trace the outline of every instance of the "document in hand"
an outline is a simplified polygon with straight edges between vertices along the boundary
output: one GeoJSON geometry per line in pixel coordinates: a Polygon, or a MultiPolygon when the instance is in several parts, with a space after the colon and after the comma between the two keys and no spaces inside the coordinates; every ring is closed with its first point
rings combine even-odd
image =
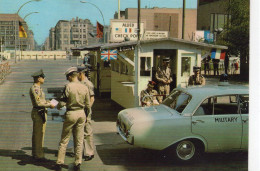
{"type": "Polygon", "coordinates": [[[58,106],[57,105],[59,102],[57,100],[53,99],[49,102],[54,106],[58,106]]]}

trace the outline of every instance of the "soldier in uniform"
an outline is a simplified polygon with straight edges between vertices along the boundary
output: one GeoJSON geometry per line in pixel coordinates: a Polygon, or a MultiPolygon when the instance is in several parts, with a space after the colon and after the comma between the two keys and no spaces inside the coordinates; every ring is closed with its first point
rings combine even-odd
{"type": "Polygon", "coordinates": [[[66,105],[66,109],[65,120],[63,124],[63,128],[61,138],[59,145],[58,153],[58,157],[55,168],[57,170],[61,170],[62,163],[63,165],[66,152],[66,148],[70,138],[70,133],[73,132],[74,142],[75,159],[74,166],[74,170],[80,170],[80,166],[82,161],[82,153],[84,133],[84,128],[86,120],[85,109],[89,112],[91,111],[90,106],[90,100],[89,91],[86,86],[79,82],[78,78],[77,67],[70,67],[65,73],[66,77],[69,82],[65,87],[64,92],[60,101],[57,107],[59,109],[66,105]]]}
{"type": "Polygon", "coordinates": [[[42,70],[36,72],[31,75],[34,79],[34,83],[31,88],[29,92],[33,108],[32,109],[31,116],[33,123],[32,144],[32,155],[34,159],[39,160],[45,160],[44,155],[43,147],[44,143],[44,138],[46,126],[47,116],[47,112],[46,108],[54,108],[54,107],[50,102],[45,99],[45,95],[41,87],[41,86],[44,82],[45,78],[45,76],[42,70]]]}
{"type": "Polygon", "coordinates": [[[157,105],[159,104],[155,95],[157,95],[158,94],[156,90],[153,89],[156,83],[153,81],[149,81],[148,86],[147,84],[147,89],[141,91],[140,96],[141,105],[144,106],[148,106],[157,105]]]}
{"type": "MultiPolygon", "coordinates": [[[[163,59],[163,65],[160,69],[159,67],[158,69],[155,76],[158,82],[158,90],[160,95],[165,95],[168,96],[170,92],[170,84],[173,80],[172,81],[171,70],[169,66],[170,59],[171,58],[167,57],[163,59]]],[[[162,96],[159,98],[159,102],[161,103],[163,99],[163,96],[162,96]]]]}
{"type": "Polygon", "coordinates": [[[200,67],[194,66],[193,69],[194,75],[190,76],[188,82],[188,84],[189,86],[194,85],[205,85],[205,79],[200,73],[200,67]]]}
{"type": "MultiPolygon", "coordinates": [[[[92,160],[94,157],[94,147],[95,149],[93,137],[93,132],[91,124],[91,120],[92,110],[88,114],[86,110],[85,112],[87,117],[84,129],[84,133],[83,148],[83,157],[85,160],[86,161],[92,160]]],[[[78,67],[78,71],[79,73],[78,77],[79,81],[88,87],[90,96],[90,106],[92,107],[93,104],[95,99],[94,98],[94,86],[92,82],[88,80],[87,75],[86,76],[88,69],[85,67],[78,67]]]]}

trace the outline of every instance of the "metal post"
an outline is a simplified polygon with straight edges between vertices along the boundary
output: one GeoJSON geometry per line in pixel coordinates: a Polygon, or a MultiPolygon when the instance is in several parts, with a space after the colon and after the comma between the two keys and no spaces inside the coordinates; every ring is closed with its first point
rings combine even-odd
{"type": "Polygon", "coordinates": [[[186,0],[183,0],[183,10],[182,23],[182,39],[184,39],[185,31],[185,12],[186,4],[186,0]]]}
{"type": "Polygon", "coordinates": [[[118,19],[120,19],[121,18],[120,13],[120,0],[118,0],[118,19]]]}
{"type": "Polygon", "coordinates": [[[139,106],[139,85],[140,75],[139,71],[140,57],[139,59],[140,53],[140,0],[138,0],[138,13],[137,18],[138,16],[137,21],[138,23],[137,24],[138,28],[136,29],[138,29],[137,34],[138,34],[137,49],[137,53],[135,55],[135,68],[134,66],[135,72],[135,86],[134,90],[135,100],[135,105],[136,107],[139,106]]]}

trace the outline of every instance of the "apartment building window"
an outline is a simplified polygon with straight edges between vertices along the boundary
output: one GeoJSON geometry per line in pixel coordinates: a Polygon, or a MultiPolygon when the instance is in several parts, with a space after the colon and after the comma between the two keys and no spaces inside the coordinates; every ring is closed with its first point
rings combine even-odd
{"type": "Polygon", "coordinates": [[[83,38],[86,38],[86,35],[83,35],[83,38]]]}
{"type": "Polygon", "coordinates": [[[64,34],[64,38],[68,38],[68,34],[64,34]]]}
{"type": "Polygon", "coordinates": [[[230,15],[222,14],[212,13],[211,16],[211,20],[210,31],[212,32],[216,29],[220,28],[224,28],[225,25],[229,23],[227,22],[230,21],[231,17],[230,15]]]}
{"type": "Polygon", "coordinates": [[[73,38],[78,38],[80,36],[77,35],[73,35],[73,38]]]}
{"type": "Polygon", "coordinates": [[[68,44],[68,40],[64,40],[63,44],[67,44],[66,45],[68,44]]]}

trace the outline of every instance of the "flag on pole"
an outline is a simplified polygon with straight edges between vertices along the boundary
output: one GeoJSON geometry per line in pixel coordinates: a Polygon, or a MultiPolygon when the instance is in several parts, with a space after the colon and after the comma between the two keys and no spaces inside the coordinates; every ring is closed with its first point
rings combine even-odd
{"type": "Polygon", "coordinates": [[[27,34],[21,22],[19,20],[19,37],[27,38],[27,34]]]}
{"type": "Polygon", "coordinates": [[[98,22],[97,23],[97,38],[102,38],[103,36],[103,32],[104,26],[102,25],[98,22]]]}
{"type": "Polygon", "coordinates": [[[211,58],[214,59],[219,59],[224,60],[225,58],[225,51],[218,49],[212,49],[211,54],[211,58]]]}
{"type": "Polygon", "coordinates": [[[105,50],[101,51],[101,59],[104,60],[113,60],[117,59],[117,50],[115,49],[113,50],[105,50]]]}

